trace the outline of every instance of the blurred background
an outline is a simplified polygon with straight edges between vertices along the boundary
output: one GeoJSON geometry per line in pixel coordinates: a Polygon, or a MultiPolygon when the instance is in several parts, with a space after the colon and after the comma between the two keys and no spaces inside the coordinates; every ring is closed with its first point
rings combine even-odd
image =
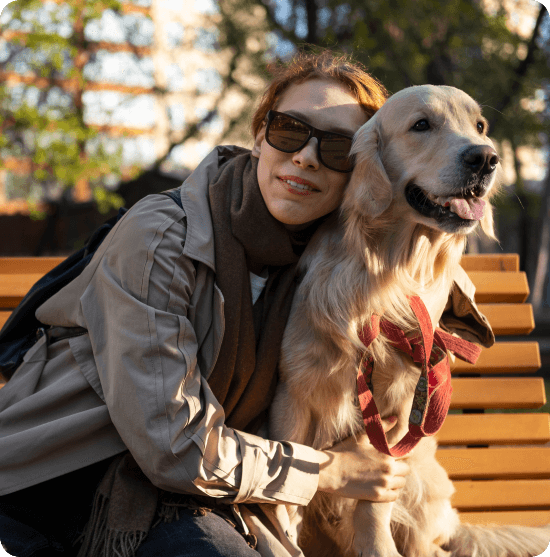
{"type": "Polygon", "coordinates": [[[542,3],[533,0],[19,0],[8,5],[0,15],[0,256],[31,255],[68,255],[82,246],[91,232],[122,205],[128,207],[145,195],[177,186],[215,145],[228,143],[251,147],[250,118],[274,64],[289,57],[306,44],[351,53],[393,93],[409,85],[429,83],[457,86],[470,94],[482,105],[503,162],[499,178],[503,190],[496,202],[498,244],[475,236],[468,245],[469,252],[517,252],[529,279],[537,323],[550,322],[549,254],[550,250],[550,174],[548,170],[550,139],[550,18],[542,3]]]}

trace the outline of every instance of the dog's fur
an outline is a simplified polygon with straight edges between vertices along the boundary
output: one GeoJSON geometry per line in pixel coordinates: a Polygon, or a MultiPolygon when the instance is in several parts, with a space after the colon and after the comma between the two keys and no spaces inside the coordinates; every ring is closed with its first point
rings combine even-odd
{"type": "MultiPolygon", "coordinates": [[[[410,331],[417,326],[405,296],[420,295],[427,307],[434,326],[439,322],[465,247],[466,236],[476,228],[477,222],[446,215],[435,218],[414,208],[406,199],[405,190],[411,183],[436,196],[457,197],[476,195],[488,201],[480,224],[484,232],[494,238],[490,197],[495,193],[495,171],[474,172],[464,161],[464,152],[473,146],[493,145],[478,124],[484,122],[478,104],[462,91],[449,87],[424,86],[408,88],[391,97],[375,116],[357,132],[353,148],[357,163],[345,193],[340,217],[324,224],[310,244],[300,263],[303,279],[297,293],[283,342],[280,385],[271,411],[271,436],[326,449],[345,437],[365,431],[357,404],[356,374],[365,350],[357,334],[373,313],[383,313],[385,318],[410,331]],[[413,130],[414,124],[423,119],[429,121],[429,129],[413,130]]],[[[307,556],[424,557],[448,555],[470,557],[529,557],[544,552],[550,539],[550,530],[513,527],[486,529],[460,524],[456,511],[451,508],[452,483],[435,458],[436,440],[427,436],[409,456],[411,471],[396,503],[359,502],[318,492],[307,508],[292,509],[304,551],[307,556]]],[[[420,371],[409,358],[393,350],[381,336],[368,348],[375,361],[372,390],[382,418],[398,415],[397,425],[387,434],[390,447],[406,433],[413,393],[420,371]]]]}

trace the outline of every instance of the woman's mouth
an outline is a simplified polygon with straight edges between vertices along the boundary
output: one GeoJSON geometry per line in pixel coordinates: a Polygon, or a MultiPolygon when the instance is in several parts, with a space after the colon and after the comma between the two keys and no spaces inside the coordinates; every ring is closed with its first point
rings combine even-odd
{"type": "Polygon", "coordinates": [[[319,191],[313,184],[307,181],[297,177],[293,176],[282,176],[278,179],[288,186],[288,190],[294,193],[301,195],[308,195],[319,191]]]}

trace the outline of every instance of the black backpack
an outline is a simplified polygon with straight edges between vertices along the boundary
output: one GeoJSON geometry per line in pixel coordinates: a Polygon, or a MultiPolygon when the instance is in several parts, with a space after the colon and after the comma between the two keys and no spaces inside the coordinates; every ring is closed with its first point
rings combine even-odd
{"type": "MultiPolygon", "coordinates": [[[[122,207],[116,215],[109,219],[94,231],[84,247],[63,261],[34,284],[17,307],[12,313],[0,331],[0,372],[8,381],[22,361],[26,353],[49,326],[43,324],[35,318],[35,313],[39,306],[78,276],[89,263],[98,248],[111,230],[128,210],[122,207]]],[[[179,187],[162,193],[168,196],[182,208],[179,187]]],[[[69,333],[67,336],[74,336],[69,333]]]]}

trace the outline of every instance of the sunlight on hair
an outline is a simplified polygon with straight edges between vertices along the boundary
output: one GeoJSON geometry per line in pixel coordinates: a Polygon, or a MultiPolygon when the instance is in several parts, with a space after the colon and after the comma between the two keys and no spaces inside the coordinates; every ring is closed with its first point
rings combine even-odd
{"type": "Polygon", "coordinates": [[[0,0],[0,14],[1,16],[2,12],[6,6],[14,1],[15,0],[0,0]]]}

